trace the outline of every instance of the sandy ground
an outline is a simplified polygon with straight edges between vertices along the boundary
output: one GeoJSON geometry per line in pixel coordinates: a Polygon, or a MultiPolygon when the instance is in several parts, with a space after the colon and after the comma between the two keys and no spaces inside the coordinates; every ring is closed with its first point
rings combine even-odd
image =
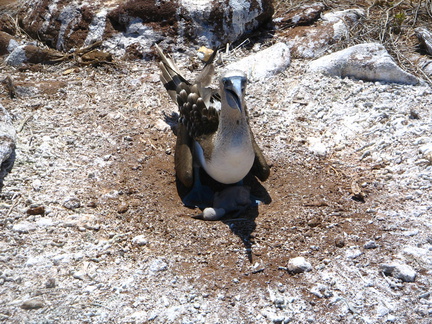
{"type": "MultiPolygon", "coordinates": [[[[11,99],[5,89],[0,89],[0,102],[13,116],[18,135],[15,166],[5,179],[0,198],[0,320],[7,323],[310,323],[430,323],[432,318],[431,277],[432,266],[431,203],[432,171],[427,149],[431,145],[432,89],[426,84],[415,86],[373,83],[305,73],[307,61],[294,60],[287,71],[266,81],[249,84],[247,100],[253,132],[272,166],[270,178],[264,183],[248,179],[253,191],[269,203],[247,211],[241,218],[207,222],[190,218],[200,212],[183,207],[178,192],[173,165],[176,108],[162,88],[154,62],[124,62],[96,67],[79,67],[71,63],[20,70],[2,66],[1,79],[9,75],[18,87],[18,98],[11,99]],[[414,283],[383,274],[382,265],[394,262],[407,266],[417,274],[414,283]],[[313,266],[310,272],[295,274],[287,272],[288,259],[302,255],[313,266]]],[[[178,54],[179,66],[187,71],[188,56],[178,54]]]]}

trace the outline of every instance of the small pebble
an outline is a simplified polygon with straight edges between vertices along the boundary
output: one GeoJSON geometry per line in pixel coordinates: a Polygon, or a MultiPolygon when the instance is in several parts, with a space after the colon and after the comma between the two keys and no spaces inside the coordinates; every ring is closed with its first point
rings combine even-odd
{"type": "Polygon", "coordinates": [[[360,249],[356,248],[352,248],[345,251],[345,253],[346,257],[351,260],[356,258],[363,254],[363,253],[360,249]]]}
{"type": "Polygon", "coordinates": [[[48,288],[54,288],[56,287],[56,283],[54,278],[49,278],[45,284],[45,287],[48,288]]]}
{"type": "Polygon", "coordinates": [[[68,209],[72,209],[71,210],[79,208],[81,205],[80,200],[77,198],[69,198],[63,203],[63,207],[64,207],[68,209]]]}
{"type": "Polygon", "coordinates": [[[164,260],[160,259],[156,259],[152,261],[149,268],[151,272],[157,272],[167,270],[168,266],[166,262],[164,260]]]}
{"type": "Polygon", "coordinates": [[[335,239],[335,246],[339,248],[341,248],[345,246],[345,242],[343,238],[339,237],[335,239]]]}
{"type": "Polygon", "coordinates": [[[27,210],[27,214],[30,215],[41,215],[45,214],[45,207],[43,206],[29,206],[31,207],[27,210]]]}
{"type": "Polygon", "coordinates": [[[144,235],[139,235],[137,236],[132,239],[132,243],[137,244],[135,245],[141,246],[146,245],[148,242],[144,235]]]}
{"type": "Polygon", "coordinates": [[[312,270],[312,267],[310,263],[303,257],[295,257],[297,258],[293,258],[288,261],[288,265],[287,267],[289,272],[294,273],[300,273],[310,271],[312,270]]]}
{"type": "Polygon", "coordinates": [[[121,214],[127,212],[129,208],[129,205],[126,203],[123,202],[119,204],[117,208],[117,212],[121,214]]]}
{"type": "Polygon", "coordinates": [[[365,248],[363,249],[374,249],[378,247],[378,246],[375,241],[369,241],[365,243],[363,247],[365,248]]]}
{"type": "Polygon", "coordinates": [[[34,309],[38,309],[43,307],[44,305],[43,300],[40,298],[34,298],[23,302],[23,303],[21,306],[21,308],[29,310],[34,309]]]}

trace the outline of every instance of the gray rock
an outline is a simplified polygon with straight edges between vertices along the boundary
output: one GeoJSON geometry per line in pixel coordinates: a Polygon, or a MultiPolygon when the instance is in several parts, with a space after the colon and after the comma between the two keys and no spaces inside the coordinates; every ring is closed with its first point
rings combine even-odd
{"type": "Polygon", "coordinates": [[[227,70],[236,69],[244,71],[249,79],[252,81],[263,80],[282,72],[290,65],[290,51],[288,46],[284,43],[278,43],[257,53],[248,56],[234,63],[230,64],[226,67],[227,70]]]}
{"type": "Polygon", "coordinates": [[[18,66],[25,62],[26,62],[27,58],[26,55],[25,46],[18,46],[14,48],[14,49],[5,60],[5,63],[12,66],[18,66]]]}
{"type": "Polygon", "coordinates": [[[44,307],[44,303],[42,298],[37,297],[37,298],[30,299],[25,301],[21,304],[21,308],[29,310],[34,309],[38,309],[44,307]]]}
{"type": "Polygon", "coordinates": [[[393,263],[389,263],[391,264],[382,264],[380,267],[382,272],[386,275],[394,277],[394,278],[402,280],[404,282],[414,282],[417,274],[415,270],[410,266],[405,264],[393,263]]]}
{"type": "Polygon", "coordinates": [[[316,72],[339,77],[348,77],[368,81],[380,81],[414,85],[419,83],[419,80],[414,76],[406,72],[399,67],[381,44],[375,43],[368,43],[364,44],[356,45],[320,58],[309,63],[309,72],[316,72]]]}
{"type": "Polygon", "coordinates": [[[64,207],[71,210],[79,208],[81,205],[80,200],[77,198],[71,197],[64,201],[63,206],[64,207]]]}
{"type": "Polygon", "coordinates": [[[425,48],[427,52],[431,55],[432,55],[432,33],[427,29],[423,27],[419,27],[414,30],[417,37],[421,43],[425,48]]]}
{"type": "Polygon", "coordinates": [[[363,249],[374,249],[378,247],[378,246],[375,241],[369,241],[365,243],[363,247],[365,248],[363,249]]]}
{"type": "Polygon", "coordinates": [[[303,257],[297,257],[290,259],[288,262],[287,268],[289,272],[294,273],[300,273],[307,272],[312,270],[312,265],[303,257]]]}
{"type": "Polygon", "coordinates": [[[2,184],[2,180],[4,177],[10,170],[12,168],[15,156],[16,137],[16,133],[15,129],[12,124],[12,118],[6,109],[0,104],[0,161],[1,168],[0,171],[0,189],[2,184]]]}

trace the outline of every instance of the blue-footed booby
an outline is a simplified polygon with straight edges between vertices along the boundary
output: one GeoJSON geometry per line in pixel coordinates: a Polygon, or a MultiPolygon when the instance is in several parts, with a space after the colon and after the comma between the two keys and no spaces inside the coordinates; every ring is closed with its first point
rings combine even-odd
{"type": "Polygon", "coordinates": [[[187,198],[183,199],[184,204],[188,206],[208,207],[208,203],[200,202],[206,194],[208,188],[203,189],[200,182],[198,168],[202,167],[209,176],[218,182],[224,184],[237,184],[250,172],[260,180],[265,181],[269,176],[270,170],[262,152],[255,140],[249,125],[248,116],[245,100],[245,93],[247,81],[245,74],[241,71],[235,70],[224,72],[219,81],[219,93],[208,87],[211,82],[214,72],[213,62],[216,51],[193,84],[187,81],[182,75],[172,59],[164,55],[161,49],[155,45],[157,51],[160,58],[161,80],[172,99],[179,107],[179,115],[175,153],[175,168],[178,179],[188,188],[192,188],[199,197],[187,198]]]}

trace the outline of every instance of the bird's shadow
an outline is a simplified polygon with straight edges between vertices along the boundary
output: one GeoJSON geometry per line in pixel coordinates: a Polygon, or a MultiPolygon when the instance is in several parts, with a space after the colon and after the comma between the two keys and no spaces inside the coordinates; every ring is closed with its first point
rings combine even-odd
{"type": "MultiPolygon", "coordinates": [[[[255,220],[259,214],[258,207],[260,205],[254,204],[241,213],[239,215],[237,211],[230,212],[218,220],[227,225],[232,232],[233,233],[240,238],[244,246],[248,259],[252,264],[253,258],[253,233],[256,228],[256,224],[255,220]]],[[[245,186],[249,187],[251,190],[251,196],[260,202],[260,204],[270,204],[272,200],[267,190],[252,174],[248,174],[243,181],[245,186]]],[[[214,193],[219,192],[224,190],[229,185],[221,184],[213,179],[200,167],[200,177],[202,184],[211,188],[214,193]]],[[[177,191],[179,196],[182,200],[188,194],[189,190],[176,178],[177,191]]]]}

